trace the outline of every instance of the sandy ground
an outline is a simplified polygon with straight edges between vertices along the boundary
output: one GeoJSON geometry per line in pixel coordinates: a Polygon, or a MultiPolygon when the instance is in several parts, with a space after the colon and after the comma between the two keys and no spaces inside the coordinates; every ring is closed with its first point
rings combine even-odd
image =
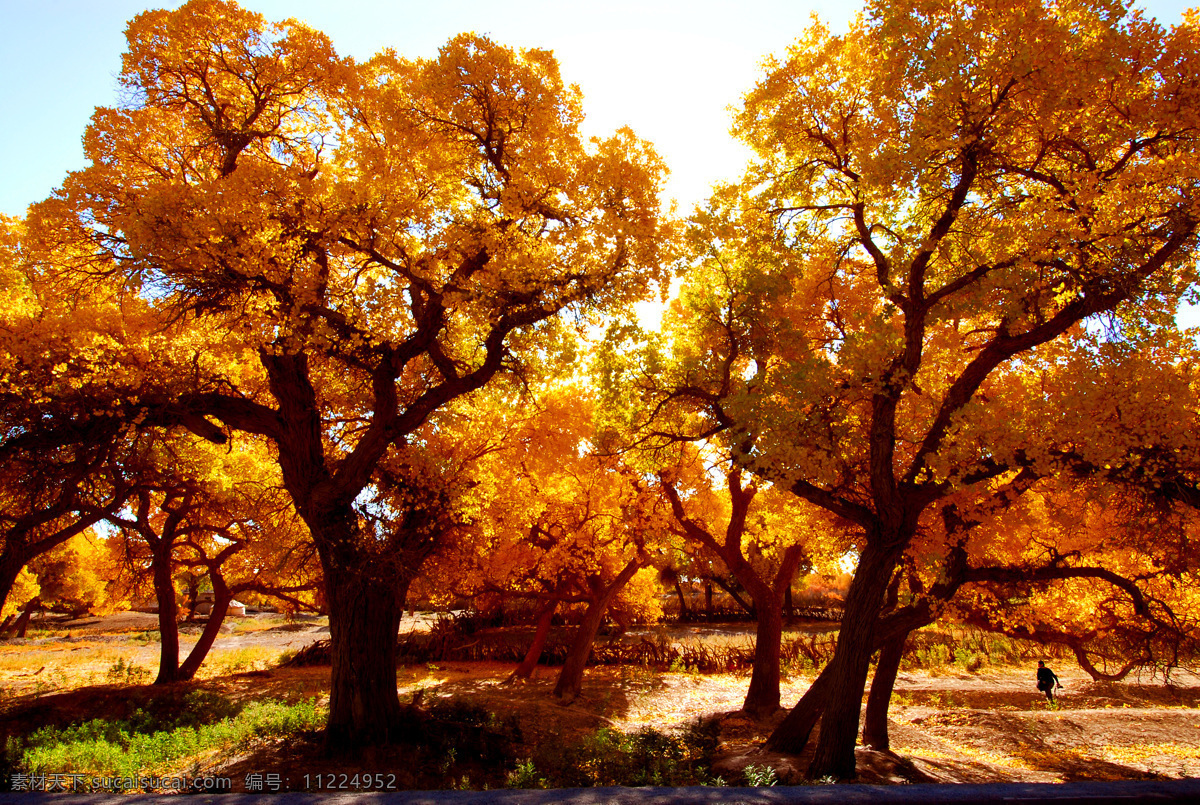
{"type": "MultiPolygon", "coordinates": [[[[1081,780],[1158,779],[1200,776],[1200,678],[1189,674],[1167,685],[1161,679],[1098,684],[1076,669],[1058,672],[1063,681],[1059,709],[1050,709],[1034,687],[1032,668],[937,676],[924,673],[900,675],[890,713],[893,756],[859,749],[859,772],[863,782],[1063,782],[1081,780]]],[[[737,780],[746,764],[773,766],[782,780],[799,780],[810,758],[772,755],[761,746],[782,715],[761,723],[738,713],[748,680],[746,675],[701,675],[662,673],[630,668],[589,668],[581,700],[566,708],[550,697],[557,669],[543,669],[533,681],[516,689],[501,683],[508,666],[487,669],[486,664],[454,663],[401,687],[406,691],[426,686],[428,695],[465,698],[500,713],[515,712],[530,726],[527,736],[534,743],[607,725],[627,731],[642,728],[679,729],[701,717],[716,715],[722,720],[722,742],[715,769],[728,779],[737,780]]],[[[783,683],[783,702],[794,703],[812,680],[800,677],[783,683]]]]}
{"type": "MultiPolygon", "coordinates": [[[[902,673],[897,681],[890,714],[892,755],[859,749],[860,779],[880,783],[1104,780],[1200,777],[1200,677],[1182,671],[1169,679],[1131,677],[1120,683],[1094,682],[1078,668],[1055,667],[1063,683],[1058,707],[1052,709],[1035,689],[1033,668],[984,669],[977,673],[902,673]]],[[[450,698],[474,702],[502,716],[516,715],[531,753],[544,741],[568,741],[606,725],[628,731],[648,727],[663,730],[681,729],[701,718],[718,717],[722,726],[716,771],[735,781],[747,764],[773,766],[783,781],[799,779],[808,759],[770,755],[762,743],[782,714],[761,723],[738,714],[748,675],[669,673],[638,667],[596,667],[588,670],[582,696],[570,706],[560,705],[551,695],[558,668],[540,668],[531,681],[518,685],[505,684],[512,665],[484,662],[451,662],[401,668],[398,681],[401,700],[450,698]]],[[[26,639],[0,641],[0,685],[6,712],[32,714],[31,703],[80,712],[102,705],[102,697],[128,694],[118,683],[146,682],[150,679],[114,679],[111,672],[113,663],[156,669],[158,650],[155,616],[142,613],[124,613],[55,625],[56,633],[32,631],[26,639]]],[[[329,637],[325,620],[262,615],[231,621],[231,630],[220,637],[206,666],[208,682],[233,695],[271,695],[290,699],[328,695],[328,668],[273,669],[277,655],[329,637]]],[[[783,703],[794,703],[812,680],[794,677],[783,684],[783,703]]],[[[406,619],[401,631],[429,628],[431,616],[406,619]]],[[[185,626],[181,637],[185,653],[199,632],[199,626],[185,626]]]]}

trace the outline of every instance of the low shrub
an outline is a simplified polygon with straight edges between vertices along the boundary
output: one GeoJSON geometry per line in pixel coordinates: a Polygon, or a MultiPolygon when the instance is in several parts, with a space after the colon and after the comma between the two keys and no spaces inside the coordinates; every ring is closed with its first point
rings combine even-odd
{"type": "Polygon", "coordinates": [[[753,787],[764,787],[775,786],[778,781],[777,775],[774,769],[766,765],[758,766],[750,763],[743,770],[743,774],[747,785],[753,787]]]}
{"type": "Polygon", "coordinates": [[[117,661],[110,666],[106,673],[107,681],[111,684],[138,685],[149,683],[152,674],[150,670],[131,662],[127,663],[124,657],[120,657],[117,661]]]}
{"type": "Polygon", "coordinates": [[[1044,646],[1035,642],[1016,639],[975,629],[947,626],[934,626],[916,631],[909,636],[901,666],[905,670],[935,670],[953,667],[973,673],[987,666],[1008,666],[1027,663],[1046,656],[1061,657],[1066,652],[1062,646],[1044,646]]]}
{"type": "Polygon", "coordinates": [[[717,745],[717,722],[698,722],[682,734],[668,734],[648,728],[631,734],[604,728],[580,742],[570,746],[546,747],[518,772],[523,779],[534,777],[552,787],[645,786],[678,786],[711,784],[711,757],[717,745]]]}
{"type": "MultiPolygon", "coordinates": [[[[641,666],[688,673],[729,673],[751,670],[755,654],[753,640],[723,645],[698,642],[678,643],[663,635],[632,641],[596,641],[588,664],[595,665],[641,666]]],[[[467,635],[445,633],[401,635],[397,648],[397,662],[404,665],[423,665],[433,662],[462,661],[521,662],[528,648],[528,636],[519,629],[467,635]]],[[[809,673],[821,667],[832,657],[836,642],[836,632],[801,634],[783,641],[781,648],[781,666],[787,673],[809,673]]],[[[319,641],[278,660],[279,667],[301,667],[327,665],[331,662],[329,641],[319,641]]],[[[540,664],[550,666],[561,665],[565,662],[572,632],[562,631],[552,634],[541,654],[540,664]]]]}

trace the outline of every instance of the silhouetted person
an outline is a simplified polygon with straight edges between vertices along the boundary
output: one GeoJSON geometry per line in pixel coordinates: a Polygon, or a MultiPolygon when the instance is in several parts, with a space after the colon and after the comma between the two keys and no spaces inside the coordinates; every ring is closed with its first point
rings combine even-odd
{"type": "Polygon", "coordinates": [[[1054,689],[1063,687],[1056,675],[1050,668],[1046,667],[1043,661],[1038,661],[1037,676],[1037,689],[1045,693],[1049,702],[1054,704],[1054,689]]]}

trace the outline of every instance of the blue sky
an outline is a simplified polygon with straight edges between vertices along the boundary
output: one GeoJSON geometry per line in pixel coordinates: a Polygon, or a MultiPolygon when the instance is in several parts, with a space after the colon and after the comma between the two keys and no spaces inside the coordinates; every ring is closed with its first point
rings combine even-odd
{"type": "MultiPolygon", "coordinates": [[[[339,53],[364,58],[388,45],[407,56],[430,56],[451,36],[467,29],[486,34],[508,45],[554,49],[567,80],[581,85],[590,133],[603,134],[625,124],[655,144],[673,172],[669,189],[685,210],[702,198],[713,181],[737,176],[746,154],[728,135],[728,109],[755,82],[762,57],[783,50],[816,15],[836,30],[843,29],[860,6],[828,0],[742,0],[738,2],[631,0],[584,3],[507,0],[378,1],[364,0],[247,0],[242,4],[273,19],[298,18],[329,35],[339,53]]],[[[80,140],[94,107],[113,104],[126,22],[146,7],[176,7],[179,2],[149,3],[144,0],[0,0],[0,213],[22,216],[27,205],[45,197],[69,171],[84,165],[80,140]]],[[[1164,0],[1139,4],[1166,26],[1178,22],[1188,3],[1164,0]]]]}

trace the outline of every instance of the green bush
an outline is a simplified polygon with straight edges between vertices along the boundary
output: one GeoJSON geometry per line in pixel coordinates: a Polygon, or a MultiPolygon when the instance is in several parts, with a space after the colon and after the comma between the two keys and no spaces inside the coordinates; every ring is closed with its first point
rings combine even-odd
{"type": "Polygon", "coordinates": [[[950,664],[952,657],[952,651],[947,645],[939,643],[923,648],[918,648],[916,652],[916,660],[919,667],[929,669],[943,667],[950,664]]]}
{"type": "Polygon", "coordinates": [[[974,672],[979,670],[984,664],[985,657],[981,654],[966,648],[960,647],[954,649],[954,664],[969,672],[974,672]]]}
{"type": "Polygon", "coordinates": [[[532,759],[526,759],[517,764],[516,768],[508,773],[505,780],[505,788],[520,789],[542,789],[547,787],[547,780],[540,776],[532,759]]]}
{"type": "Polygon", "coordinates": [[[537,768],[542,769],[550,787],[643,786],[667,786],[702,785],[710,782],[711,757],[717,743],[715,722],[697,724],[682,734],[668,734],[649,729],[629,734],[605,727],[573,746],[545,750],[537,759],[537,768]]]}
{"type": "Polygon", "coordinates": [[[775,786],[778,781],[777,775],[774,769],[766,765],[758,766],[752,764],[747,766],[743,770],[743,774],[748,786],[759,787],[775,786]]]}

